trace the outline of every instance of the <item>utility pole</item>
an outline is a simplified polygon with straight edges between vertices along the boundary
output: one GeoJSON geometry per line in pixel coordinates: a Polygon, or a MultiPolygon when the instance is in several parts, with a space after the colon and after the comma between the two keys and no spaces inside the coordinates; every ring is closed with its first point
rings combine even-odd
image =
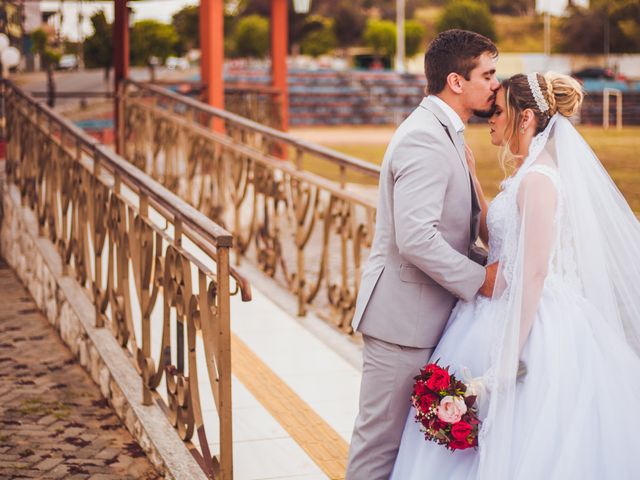
{"type": "Polygon", "coordinates": [[[395,71],[400,74],[405,73],[405,0],[396,0],[396,20],[397,40],[395,68],[395,71]]]}
{"type": "Polygon", "coordinates": [[[547,58],[547,61],[550,54],[551,47],[550,45],[550,41],[551,23],[550,14],[547,10],[544,14],[544,53],[547,58]]]}

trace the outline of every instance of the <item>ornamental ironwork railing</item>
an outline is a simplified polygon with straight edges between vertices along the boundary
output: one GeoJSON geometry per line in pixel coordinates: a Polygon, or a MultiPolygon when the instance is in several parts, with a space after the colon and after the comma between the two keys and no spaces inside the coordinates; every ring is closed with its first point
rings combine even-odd
{"type": "Polygon", "coordinates": [[[232,431],[230,341],[230,296],[240,293],[244,301],[250,299],[249,285],[228,263],[233,236],[206,216],[47,107],[38,103],[10,82],[5,81],[2,86],[7,118],[7,179],[19,188],[23,203],[35,212],[41,234],[53,242],[62,258],[63,274],[72,276],[84,287],[94,303],[96,327],[110,328],[122,347],[129,351],[143,385],[142,404],[161,403],[178,432],[209,475],[224,479],[232,479],[232,431]],[[218,431],[206,432],[203,411],[206,407],[208,415],[217,415],[218,431]]]}
{"type": "Polygon", "coordinates": [[[343,331],[351,332],[350,323],[354,310],[362,264],[367,257],[373,234],[375,218],[375,201],[351,188],[352,180],[376,185],[379,174],[379,166],[295,138],[285,133],[155,86],[128,81],[120,94],[121,128],[117,134],[124,157],[233,234],[236,263],[246,258],[297,295],[298,315],[304,315],[311,304],[328,320],[343,331]]]}

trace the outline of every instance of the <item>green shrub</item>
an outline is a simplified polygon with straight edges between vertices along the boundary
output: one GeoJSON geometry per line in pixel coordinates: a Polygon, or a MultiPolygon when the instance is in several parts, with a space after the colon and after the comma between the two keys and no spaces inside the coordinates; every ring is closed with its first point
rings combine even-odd
{"type": "Polygon", "coordinates": [[[249,15],[239,20],[234,31],[234,40],[235,52],[238,56],[255,57],[262,58],[266,56],[270,49],[269,22],[267,19],[258,15],[249,15]]]}
{"type": "Polygon", "coordinates": [[[483,35],[495,41],[497,40],[494,22],[487,5],[474,0],[453,0],[448,2],[438,22],[437,29],[440,32],[450,29],[463,29],[473,31],[483,35]]]}
{"type": "Polygon", "coordinates": [[[405,22],[405,48],[406,54],[409,58],[425,48],[424,42],[425,30],[424,26],[419,22],[415,20],[409,20],[405,22]]]}
{"type": "Polygon", "coordinates": [[[394,22],[386,20],[370,20],[367,24],[364,34],[364,41],[366,45],[372,47],[376,54],[381,55],[393,55],[396,50],[396,28],[394,22]]]}
{"type": "Polygon", "coordinates": [[[314,19],[319,26],[308,32],[305,36],[300,45],[302,53],[316,57],[329,52],[336,48],[337,44],[337,41],[332,22],[330,19],[320,17],[314,19]]]}

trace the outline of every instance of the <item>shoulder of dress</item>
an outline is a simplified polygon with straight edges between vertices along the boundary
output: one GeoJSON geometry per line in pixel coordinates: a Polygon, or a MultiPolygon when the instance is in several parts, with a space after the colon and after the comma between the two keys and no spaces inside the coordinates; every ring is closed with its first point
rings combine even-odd
{"type": "Polygon", "coordinates": [[[525,173],[525,177],[527,177],[532,173],[536,173],[541,174],[545,176],[550,179],[557,189],[560,185],[560,177],[557,168],[549,165],[537,163],[527,169],[525,173]]]}

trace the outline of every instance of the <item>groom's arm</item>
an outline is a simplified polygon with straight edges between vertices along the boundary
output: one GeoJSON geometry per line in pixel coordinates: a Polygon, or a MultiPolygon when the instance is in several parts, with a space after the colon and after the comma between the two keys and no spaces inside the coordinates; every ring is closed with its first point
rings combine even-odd
{"type": "Polygon", "coordinates": [[[422,132],[412,132],[397,146],[392,158],[392,172],[394,179],[394,215],[396,239],[400,255],[417,267],[446,289],[462,299],[469,300],[476,294],[485,281],[485,268],[470,259],[453,248],[443,237],[438,228],[442,213],[444,199],[452,166],[447,159],[449,153],[443,148],[442,141],[422,132]]]}

